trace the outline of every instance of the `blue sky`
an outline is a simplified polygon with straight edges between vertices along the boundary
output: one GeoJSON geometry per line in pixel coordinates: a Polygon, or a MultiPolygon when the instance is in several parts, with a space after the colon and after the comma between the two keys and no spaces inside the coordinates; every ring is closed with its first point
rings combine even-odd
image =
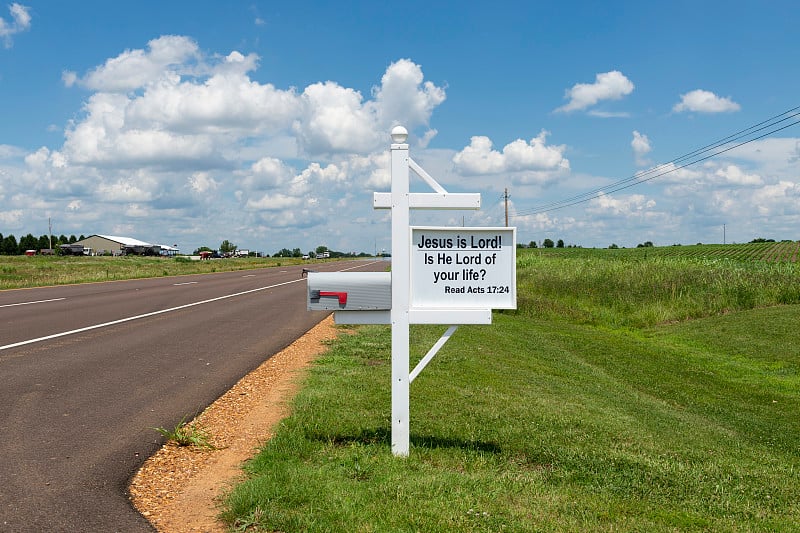
{"type": "Polygon", "coordinates": [[[757,237],[800,240],[800,125],[615,193],[605,187],[668,162],[800,105],[796,2],[367,2],[138,2],[132,5],[103,1],[27,1],[0,4],[0,234],[45,234],[49,218],[55,234],[112,234],[179,246],[183,252],[229,240],[242,248],[272,253],[285,247],[308,251],[322,245],[341,251],[390,250],[389,212],[372,210],[372,191],[389,191],[388,154],[390,128],[399,123],[410,129],[411,156],[451,192],[481,192],[481,211],[416,212],[411,222],[422,225],[503,226],[503,191],[509,189],[510,224],[518,227],[518,242],[550,239],[585,247],[634,246],[647,240],[659,245],[723,242],[746,242],[757,237]],[[540,209],[597,189],[584,202],[554,210],[540,209]]]}

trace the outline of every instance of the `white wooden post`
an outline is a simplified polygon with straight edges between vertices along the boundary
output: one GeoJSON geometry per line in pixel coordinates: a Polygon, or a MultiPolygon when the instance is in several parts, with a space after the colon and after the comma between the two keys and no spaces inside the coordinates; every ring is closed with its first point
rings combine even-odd
{"type": "Polygon", "coordinates": [[[410,273],[409,158],[409,147],[406,143],[408,132],[401,125],[392,129],[391,160],[392,291],[391,325],[392,341],[392,408],[391,441],[392,453],[396,456],[408,457],[410,433],[409,331],[410,273]]]}

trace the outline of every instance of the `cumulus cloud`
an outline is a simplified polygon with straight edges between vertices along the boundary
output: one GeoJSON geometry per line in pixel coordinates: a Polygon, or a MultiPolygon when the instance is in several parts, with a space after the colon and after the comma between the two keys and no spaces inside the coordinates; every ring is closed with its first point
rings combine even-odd
{"type": "Polygon", "coordinates": [[[643,195],[639,194],[634,194],[625,196],[609,195],[602,193],[590,201],[586,211],[600,215],[609,215],[629,217],[634,216],[641,216],[656,206],[655,200],[649,199],[643,195]]]}
{"type": "Polygon", "coordinates": [[[2,223],[4,227],[11,228],[20,228],[22,224],[21,222],[23,217],[23,211],[19,209],[13,209],[15,210],[0,211],[0,223],[2,223]]]}
{"type": "MultiPolygon", "coordinates": [[[[444,102],[446,98],[445,88],[438,87],[429,81],[424,81],[424,76],[420,66],[407,59],[402,59],[390,65],[382,77],[380,86],[373,88],[373,93],[377,117],[377,123],[382,130],[387,130],[400,120],[407,127],[412,129],[418,126],[427,126],[431,115],[435,108],[444,102]]],[[[429,139],[431,135],[430,130],[425,135],[429,139]]]]}
{"type": "Polygon", "coordinates": [[[602,101],[609,100],[618,100],[632,93],[635,85],[623,74],[617,70],[597,74],[595,82],[590,84],[580,83],[565,91],[565,97],[569,100],[567,104],[556,109],[555,112],[570,112],[584,110],[602,101]]]}
{"type": "Polygon", "coordinates": [[[651,161],[647,158],[647,154],[652,150],[649,138],[646,135],[634,130],[633,133],[633,138],[631,142],[631,146],[633,150],[635,162],[637,166],[646,166],[651,164],[651,161]]]}
{"type": "Polygon", "coordinates": [[[731,97],[720,97],[709,91],[698,89],[681,95],[681,101],[673,106],[673,111],[677,113],[682,112],[716,113],[735,112],[740,110],[740,105],[729,98],[731,97]]]}
{"type": "Polygon", "coordinates": [[[293,126],[303,153],[308,155],[353,152],[368,152],[377,147],[383,137],[376,127],[376,115],[372,112],[373,106],[366,105],[360,92],[351,88],[345,88],[334,82],[330,82],[316,83],[306,88],[302,95],[303,115],[293,126]]]}
{"type": "Polygon", "coordinates": [[[14,158],[23,157],[26,155],[25,151],[18,147],[12,146],[13,145],[0,144],[0,160],[5,159],[10,159],[14,158]]]}
{"type": "Polygon", "coordinates": [[[207,172],[194,172],[188,179],[188,184],[191,190],[198,193],[205,193],[214,191],[218,189],[221,184],[216,180],[207,172]]]}
{"type": "Polygon", "coordinates": [[[496,174],[504,172],[535,171],[564,171],[569,170],[569,162],[563,155],[566,146],[546,145],[546,137],[550,134],[542,129],[539,135],[528,142],[518,139],[506,145],[501,152],[494,150],[492,141],[487,136],[473,136],[469,145],[455,155],[452,160],[458,171],[466,175],[475,175],[496,174]]]}
{"type": "Polygon", "coordinates": [[[0,17],[0,36],[3,40],[5,48],[10,48],[13,44],[12,36],[19,33],[26,31],[31,27],[31,16],[29,12],[29,7],[16,3],[9,5],[9,10],[11,14],[12,22],[7,22],[4,18],[0,17]]]}
{"type": "Polygon", "coordinates": [[[250,210],[266,211],[280,211],[297,206],[302,203],[302,198],[291,196],[281,193],[267,193],[259,198],[247,200],[245,207],[250,210]]]}
{"type": "Polygon", "coordinates": [[[761,185],[764,183],[761,177],[756,174],[749,174],[745,172],[738,166],[730,164],[718,169],[714,174],[716,177],[721,179],[723,183],[742,186],[756,186],[761,185]]]}
{"type": "Polygon", "coordinates": [[[294,88],[280,89],[271,84],[255,82],[249,74],[258,67],[258,57],[234,51],[225,56],[205,57],[192,39],[179,36],[164,36],[149,42],[147,49],[127,50],[82,76],[68,71],[62,76],[66,84],[81,86],[94,91],[84,104],[83,116],[68,126],[63,152],[72,164],[93,165],[187,167],[197,170],[211,166],[226,166],[231,156],[222,154],[247,148],[242,142],[254,138],[285,138],[290,135],[295,139],[297,155],[311,158],[350,154],[365,155],[383,148],[392,125],[402,123],[411,130],[421,129],[420,143],[428,143],[436,133],[428,127],[431,114],[445,99],[445,90],[425,80],[421,68],[409,60],[403,59],[389,65],[368,100],[360,92],[332,81],[313,83],[299,93],[294,88]]]}
{"type": "Polygon", "coordinates": [[[164,77],[172,77],[191,71],[188,61],[199,58],[200,53],[196,43],[190,38],[183,36],[163,36],[148,42],[148,50],[137,49],[125,51],[116,57],[108,59],[103,65],[97,67],[81,78],[69,71],[63,73],[62,78],[68,86],[77,83],[91,90],[107,92],[126,92],[136,90],[164,77]]]}
{"type": "Polygon", "coordinates": [[[361,154],[369,153],[382,147],[392,126],[401,123],[411,131],[420,127],[427,129],[422,137],[426,143],[434,135],[427,128],[432,111],[446,99],[445,90],[424,79],[421,68],[408,59],[402,59],[390,65],[382,76],[380,85],[372,88],[373,99],[366,101],[360,91],[343,87],[332,81],[312,84],[304,90],[301,96],[303,108],[301,117],[293,126],[302,153],[309,155],[355,152],[361,154]]]}

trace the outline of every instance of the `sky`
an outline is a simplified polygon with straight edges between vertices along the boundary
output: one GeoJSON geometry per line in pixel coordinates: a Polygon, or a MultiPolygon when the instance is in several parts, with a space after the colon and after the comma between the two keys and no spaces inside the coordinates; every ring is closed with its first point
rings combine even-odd
{"type": "MultiPolygon", "coordinates": [[[[592,247],[747,242],[756,238],[800,240],[800,103],[799,34],[800,6],[796,1],[546,2],[354,2],[188,1],[24,0],[0,4],[0,233],[7,235],[60,235],[115,235],[177,246],[186,253],[227,240],[241,248],[272,254],[284,248],[311,251],[322,245],[341,252],[391,252],[390,211],[372,209],[373,192],[390,191],[389,133],[396,124],[408,128],[411,157],[449,192],[481,193],[482,207],[477,211],[413,211],[414,225],[490,227],[505,225],[506,206],[519,243],[563,240],[566,245],[592,247]],[[763,130],[747,130],[776,116],[763,130]]],[[[412,192],[430,192],[424,180],[413,178],[412,192]]]]}

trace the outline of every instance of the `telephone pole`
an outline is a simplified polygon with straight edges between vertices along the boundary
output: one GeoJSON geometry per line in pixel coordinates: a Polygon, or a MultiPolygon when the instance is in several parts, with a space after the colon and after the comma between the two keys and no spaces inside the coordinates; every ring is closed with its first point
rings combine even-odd
{"type": "Polygon", "coordinates": [[[505,211],[505,227],[508,227],[508,201],[509,197],[508,192],[508,188],[504,188],[504,194],[503,199],[504,197],[505,211]]]}

